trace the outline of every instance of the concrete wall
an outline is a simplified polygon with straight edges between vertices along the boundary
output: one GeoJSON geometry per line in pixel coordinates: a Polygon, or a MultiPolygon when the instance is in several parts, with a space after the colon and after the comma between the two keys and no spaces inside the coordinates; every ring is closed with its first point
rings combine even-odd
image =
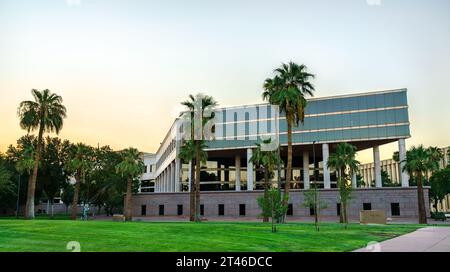
{"type": "MultiPolygon", "coordinates": [[[[359,211],[363,209],[363,203],[371,203],[372,209],[384,209],[389,217],[391,217],[391,203],[399,203],[400,207],[400,217],[404,217],[413,218],[418,217],[417,200],[417,190],[413,187],[407,188],[362,188],[354,189],[353,196],[348,211],[351,218],[359,218],[359,211]]],[[[231,191],[227,192],[201,192],[201,204],[204,204],[205,217],[218,217],[218,204],[225,204],[225,217],[239,217],[239,204],[246,204],[246,217],[257,217],[261,212],[257,202],[257,197],[263,195],[262,191],[231,191]]],[[[146,216],[159,216],[159,205],[164,205],[164,213],[168,216],[177,216],[177,205],[183,205],[183,216],[189,215],[189,193],[143,193],[133,196],[133,216],[141,216],[141,206],[146,204],[146,216]]],[[[337,189],[321,189],[320,194],[322,202],[327,202],[327,208],[322,210],[321,214],[324,216],[337,216],[338,193],[337,189]]],[[[309,216],[309,208],[303,207],[303,202],[304,196],[302,190],[292,190],[290,194],[290,201],[293,205],[293,216],[298,217],[309,216]]],[[[428,196],[428,187],[424,189],[425,198],[425,203],[429,203],[428,196]]],[[[426,205],[427,211],[429,217],[429,205],[426,205]]]]}

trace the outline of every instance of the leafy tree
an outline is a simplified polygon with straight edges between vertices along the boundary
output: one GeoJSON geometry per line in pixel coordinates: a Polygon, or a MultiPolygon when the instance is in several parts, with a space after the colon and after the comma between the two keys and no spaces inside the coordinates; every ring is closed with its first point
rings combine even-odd
{"type": "Polygon", "coordinates": [[[68,164],[67,165],[67,171],[73,175],[76,181],[73,196],[71,211],[71,219],[76,221],[77,215],[78,205],[80,190],[81,182],[86,182],[86,174],[93,169],[93,148],[89,146],[82,143],[80,143],[71,146],[68,164]]]}
{"type": "Polygon", "coordinates": [[[41,91],[33,89],[32,94],[34,98],[34,101],[25,101],[21,102],[18,110],[18,114],[20,119],[20,126],[29,132],[38,129],[38,134],[34,166],[32,174],[28,183],[28,189],[25,213],[25,218],[30,219],[34,219],[34,212],[36,183],[38,172],[38,168],[43,144],[43,136],[45,132],[54,132],[59,133],[63,126],[63,120],[66,116],[66,109],[62,104],[63,101],[61,97],[55,94],[51,93],[48,89],[41,91]]]}
{"type": "MultiPolygon", "coordinates": [[[[191,139],[192,143],[187,142],[184,144],[190,145],[194,144],[195,148],[195,186],[191,188],[191,193],[195,192],[194,196],[195,206],[195,221],[200,223],[200,180],[202,157],[208,154],[203,150],[207,147],[205,141],[204,129],[209,120],[214,118],[213,108],[219,104],[210,96],[205,96],[201,94],[198,94],[194,97],[193,95],[189,95],[189,99],[181,103],[181,104],[185,106],[190,114],[191,132],[191,139]],[[195,116],[201,114],[202,121],[201,124],[196,124],[195,120],[195,116]],[[211,115],[204,114],[209,111],[211,115]],[[201,137],[195,137],[196,135],[201,137]]],[[[185,147],[188,149],[191,147],[185,147]]],[[[191,168],[191,173],[193,172],[191,168]]]]}
{"type": "Polygon", "coordinates": [[[0,208],[7,208],[12,207],[14,202],[14,198],[16,195],[16,190],[15,192],[16,187],[13,181],[13,172],[8,169],[7,163],[6,159],[3,154],[0,153],[0,208]]]}
{"type": "Polygon", "coordinates": [[[282,217],[286,214],[288,208],[287,201],[287,196],[282,196],[279,190],[275,188],[271,188],[268,192],[268,198],[263,197],[257,197],[258,204],[262,210],[262,216],[264,217],[266,216],[271,218],[272,226],[272,231],[273,233],[277,232],[277,227],[276,222],[280,222],[282,217]]]}
{"type": "MultiPolygon", "coordinates": [[[[275,169],[278,165],[282,163],[282,162],[278,155],[278,151],[266,151],[262,150],[260,143],[256,143],[257,148],[250,159],[250,161],[258,167],[262,167],[264,172],[264,193],[265,203],[269,203],[269,193],[268,193],[270,185],[269,180],[275,169]]],[[[263,222],[269,222],[269,217],[267,213],[263,213],[263,222]]],[[[270,138],[262,141],[264,144],[268,144],[272,143],[270,138]]]]}
{"type": "Polygon", "coordinates": [[[352,195],[351,178],[353,174],[358,171],[358,167],[360,163],[355,159],[356,155],[356,147],[348,143],[339,143],[336,147],[336,149],[334,153],[330,155],[328,162],[326,167],[331,168],[337,170],[338,180],[338,186],[340,195],[341,207],[341,211],[340,222],[345,224],[345,227],[347,227],[348,220],[347,215],[347,205],[349,200],[350,202],[352,195]]]}
{"type": "Polygon", "coordinates": [[[315,223],[315,227],[317,231],[320,231],[320,211],[323,209],[327,208],[327,204],[324,202],[320,201],[320,194],[318,189],[317,188],[317,184],[313,184],[314,188],[307,190],[304,191],[304,201],[303,206],[307,208],[312,208],[314,212],[315,223]]]}
{"type": "Polygon", "coordinates": [[[127,221],[132,221],[132,190],[133,180],[137,179],[144,171],[145,166],[143,160],[143,154],[136,149],[131,147],[120,152],[122,160],[116,167],[116,172],[127,178],[127,187],[125,205],[125,217],[127,221]]]}
{"type": "Polygon", "coordinates": [[[436,208],[437,208],[438,204],[449,194],[450,194],[450,167],[447,167],[447,168],[434,172],[430,179],[430,184],[431,188],[429,192],[430,197],[433,201],[436,208]]]}
{"type": "Polygon", "coordinates": [[[280,68],[274,69],[275,77],[266,79],[263,86],[264,90],[263,95],[262,94],[264,100],[268,100],[270,104],[277,105],[279,106],[280,112],[284,112],[286,116],[288,145],[286,179],[284,194],[288,197],[292,179],[292,127],[304,122],[305,110],[307,103],[305,96],[313,96],[314,88],[310,80],[314,78],[313,74],[307,72],[307,67],[304,65],[299,65],[293,62],[289,62],[288,64],[283,63],[280,68]]]}

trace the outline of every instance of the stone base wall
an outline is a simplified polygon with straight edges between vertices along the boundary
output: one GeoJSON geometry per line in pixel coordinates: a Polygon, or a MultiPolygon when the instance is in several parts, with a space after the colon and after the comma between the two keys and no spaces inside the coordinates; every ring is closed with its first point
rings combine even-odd
{"type": "MultiPolygon", "coordinates": [[[[417,190],[414,186],[407,188],[362,188],[354,189],[353,194],[353,198],[348,206],[348,214],[350,218],[359,218],[359,213],[363,208],[363,203],[371,203],[371,209],[374,210],[378,209],[385,210],[388,217],[392,217],[391,203],[399,203],[400,211],[400,217],[413,218],[418,218],[417,197],[417,190]]],[[[239,212],[239,204],[245,204],[245,217],[251,218],[255,218],[259,216],[261,212],[257,202],[257,197],[264,195],[262,191],[228,191],[224,192],[201,192],[201,202],[204,206],[204,217],[218,217],[218,204],[224,204],[224,217],[240,217],[239,212]]],[[[159,205],[164,205],[164,215],[169,216],[177,216],[178,209],[178,205],[183,205],[183,216],[189,215],[189,193],[185,192],[181,193],[142,193],[133,196],[133,216],[159,216],[159,205]],[[146,206],[146,215],[141,214],[143,204],[146,206]]],[[[321,211],[321,216],[337,216],[337,205],[339,197],[339,193],[337,189],[320,189],[320,198],[322,203],[326,203],[327,207],[321,211]]],[[[304,197],[303,190],[291,190],[289,203],[292,203],[294,217],[306,217],[311,215],[309,209],[303,206],[304,197]]],[[[430,188],[424,188],[425,203],[429,203],[428,192],[430,188]]],[[[429,205],[426,204],[427,216],[430,214],[429,205]]]]}

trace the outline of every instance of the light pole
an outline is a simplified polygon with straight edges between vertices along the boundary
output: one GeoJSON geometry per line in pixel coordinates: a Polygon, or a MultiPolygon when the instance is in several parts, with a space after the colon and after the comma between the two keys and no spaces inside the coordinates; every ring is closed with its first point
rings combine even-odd
{"type": "Polygon", "coordinates": [[[19,172],[18,179],[18,186],[17,193],[16,210],[16,217],[18,220],[19,214],[19,207],[20,191],[21,175],[19,172]]]}

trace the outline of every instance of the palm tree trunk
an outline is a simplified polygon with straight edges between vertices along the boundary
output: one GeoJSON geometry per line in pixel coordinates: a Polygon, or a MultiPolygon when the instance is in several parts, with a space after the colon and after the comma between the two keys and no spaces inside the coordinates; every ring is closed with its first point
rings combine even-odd
{"type": "Polygon", "coordinates": [[[422,178],[422,173],[420,172],[418,172],[417,177],[417,184],[418,200],[418,204],[419,220],[419,224],[427,224],[426,212],[425,205],[424,195],[423,191],[422,178]]]}
{"type": "Polygon", "coordinates": [[[195,221],[195,212],[196,208],[195,195],[195,164],[192,160],[191,164],[190,175],[190,220],[191,222],[195,221]]]}
{"type": "Polygon", "coordinates": [[[196,144],[196,160],[195,179],[195,204],[196,202],[195,209],[195,219],[196,223],[201,221],[200,216],[200,180],[201,168],[200,149],[200,143],[197,139],[196,144]]]}
{"type": "MultiPolygon", "coordinates": [[[[285,186],[284,197],[289,196],[290,185],[291,181],[292,163],[292,124],[291,120],[288,120],[287,125],[287,129],[288,135],[287,133],[288,141],[288,147],[287,162],[286,177],[285,186]]],[[[286,197],[283,201],[283,204],[286,205],[288,200],[286,197]]]]}
{"type": "Polygon", "coordinates": [[[131,221],[132,219],[132,177],[128,177],[127,186],[126,200],[125,207],[125,217],[126,221],[131,221]]]}
{"type": "Polygon", "coordinates": [[[41,153],[42,144],[44,128],[44,124],[41,122],[39,129],[38,139],[37,144],[37,148],[35,156],[34,166],[32,175],[30,178],[28,185],[27,198],[25,212],[25,218],[28,219],[34,219],[35,215],[35,203],[34,205],[35,199],[35,192],[38,169],[41,153]]]}
{"type": "Polygon", "coordinates": [[[71,210],[71,218],[72,220],[76,220],[77,219],[78,203],[80,187],[80,178],[78,174],[75,176],[76,181],[73,198],[71,210]]]}
{"type": "MultiPolygon", "coordinates": [[[[265,166],[264,171],[264,203],[268,203],[269,199],[268,191],[269,183],[269,172],[267,168],[265,166]]],[[[267,222],[269,221],[269,217],[267,215],[265,211],[264,213],[263,222],[267,222]]]]}

